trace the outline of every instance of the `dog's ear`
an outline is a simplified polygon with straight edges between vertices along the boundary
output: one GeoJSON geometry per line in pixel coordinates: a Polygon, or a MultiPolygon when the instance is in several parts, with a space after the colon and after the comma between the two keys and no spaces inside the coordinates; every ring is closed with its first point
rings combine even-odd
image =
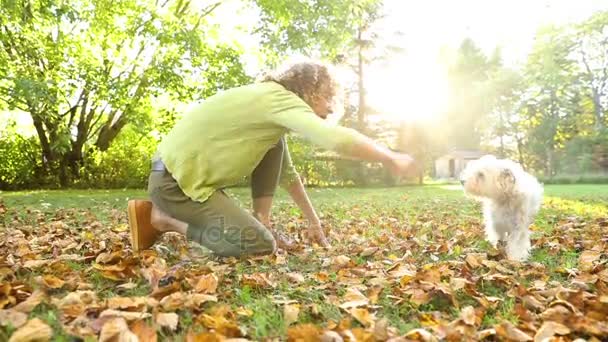
{"type": "Polygon", "coordinates": [[[500,171],[498,182],[503,191],[507,192],[511,192],[512,191],[515,184],[515,177],[511,169],[505,168],[500,171]]]}

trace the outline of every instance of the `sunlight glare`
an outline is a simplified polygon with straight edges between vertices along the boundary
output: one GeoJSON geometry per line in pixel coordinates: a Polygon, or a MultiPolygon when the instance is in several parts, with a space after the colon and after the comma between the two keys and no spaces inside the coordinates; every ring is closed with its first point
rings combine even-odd
{"type": "Polygon", "coordinates": [[[424,56],[420,55],[393,61],[385,67],[370,75],[368,93],[370,106],[382,114],[384,118],[390,121],[428,121],[436,119],[446,109],[448,97],[448,90],[446,74],[441,66],[435,62],[437,56],[424,56]]]}

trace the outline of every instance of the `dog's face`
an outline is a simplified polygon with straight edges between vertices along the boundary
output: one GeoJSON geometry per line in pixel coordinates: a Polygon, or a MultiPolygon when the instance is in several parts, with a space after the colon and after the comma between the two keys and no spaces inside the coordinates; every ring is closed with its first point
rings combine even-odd
{"type": "Polygon", "coordinates": [[[468,163],[466,167],[460,175],[460,180],[466,193],[476,197],[490,198],[495,199],[503,196],[512,192],[516,182],[517,164],[508,160],[501,160],[497,159],[493,156],[489,155],[468,163]]]}

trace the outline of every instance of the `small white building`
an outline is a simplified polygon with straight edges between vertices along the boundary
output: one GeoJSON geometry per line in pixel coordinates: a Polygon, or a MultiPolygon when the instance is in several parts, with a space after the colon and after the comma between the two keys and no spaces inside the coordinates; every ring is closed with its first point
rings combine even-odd
{"type": "Polygon", "coordinates": [[[466,166],[468,162],[478,159],[487,153],[477,150],[454,149],[435,160],[435,179],[457,179],[459,175],[466,166]]]}

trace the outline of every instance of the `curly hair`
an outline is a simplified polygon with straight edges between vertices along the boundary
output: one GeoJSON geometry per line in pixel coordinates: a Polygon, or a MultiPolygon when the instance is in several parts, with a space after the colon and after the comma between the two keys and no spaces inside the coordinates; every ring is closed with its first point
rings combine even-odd
{"type": "Polygon", "coordinates": [[[317,61],[305,61],[290,64],[285,67],[276,70],[265,75],[261,78],[261,82],[267,82],[272,81],[282,85],[286,89],[296,94],[308,104],[312,106],[315,101],[320,98],[327,100],[329,102],[333,102],[338,92],[339,85],[337,80],[329,66],[317,61]]]}

